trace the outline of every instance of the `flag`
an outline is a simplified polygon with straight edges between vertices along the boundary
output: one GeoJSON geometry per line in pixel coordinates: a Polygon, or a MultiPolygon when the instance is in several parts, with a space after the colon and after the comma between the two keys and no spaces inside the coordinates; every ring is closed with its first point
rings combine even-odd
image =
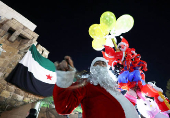
{"type": "Polygon", "coordinates": [[[28,51],[23,58],[17,65],[9,75],[6,79],[6,81],[15,85],[24,90],[34,94],[46,97],[48,96],[52,96],[53,90],[53,88],[56,82],[57,77],[55,71],[56,70],[55,67],[54,63],[52,62],[48,59],[42,56],[37,50],[35,46],[36,45],[32,45],[28,51]]]}

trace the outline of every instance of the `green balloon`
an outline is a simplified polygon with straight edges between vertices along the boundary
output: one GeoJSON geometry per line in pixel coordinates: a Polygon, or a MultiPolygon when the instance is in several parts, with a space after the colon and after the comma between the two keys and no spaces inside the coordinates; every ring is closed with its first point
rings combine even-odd
{"type": "Polygon", "coordinates": [[[119,32],[124,33],[128,32],[133,26],[134,25],[134,21],[133,17],[127,14],[121,16],[117,19],[116,23],[115,30],[119,32]]]}
{"type": "Polygon", "coordinates": [[[100,24],[106,25],[108,28],[108,30],[112,30],[116,23],[116,19],[115,15],[111,12],[109,11],[107,11],[103,13],[100,18],[100,24]]]}

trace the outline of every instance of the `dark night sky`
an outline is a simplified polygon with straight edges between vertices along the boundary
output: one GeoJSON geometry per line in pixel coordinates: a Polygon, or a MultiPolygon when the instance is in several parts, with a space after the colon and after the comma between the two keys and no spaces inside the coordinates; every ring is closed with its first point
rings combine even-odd
{"type": "MultiPolygon", "coordinates": [[[[37,25],[35,32],[40,35],[37,41],[48,50],[50,51],[49,58],[52,61],[62,61],[65,55],[70,55],[72,58],[77,69],[78,70],[87,70],[90,65],[92,60],[97,56],[102,56],[102,53],[94,50],[91,45],[92,39],[89,35],[88,30],[91,25],[96,23],[99,24],[101,14],[106,11],[112,11],[116,16],[116,18],[124,14],[130,14],[134,19],[134,26],[129,32],[122,34],[128,41],[131,48],[135,48],[137,53],[141,54],[142,58],[141,59],[147,62],[149,71],[145,72],[146,76],[146,81],[157,81],[156,85],[164,89],[165,92],[167,80],[170,79],[169,73],[170,59],[170,45],[170,39],[168,35],[170,30],[170,13],[169,4],[168,0],[145,0],[147,1],[137,0],[108,0],[99,1],[89,0],[79,0],[75,1],[71,0],[58,0],[54,1],[50,0],[46,1],[41,0],[31,0],[27,1],[23,0],[1,0],[6,4],[21,14],[32,22],[37,25]]],[[[117,37],[118,42],[122,41],[117,37]]]]}

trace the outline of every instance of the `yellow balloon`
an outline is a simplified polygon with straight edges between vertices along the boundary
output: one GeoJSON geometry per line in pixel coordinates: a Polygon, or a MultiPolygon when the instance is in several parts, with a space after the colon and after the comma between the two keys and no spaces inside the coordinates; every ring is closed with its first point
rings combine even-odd
{"type": "Polygon", "coordinates": [[[90,26],[89,29],[89,35],[93,38],[101,37],[105,35],[104,34],[102,31],[102,29],[101,29],[99,24],[94,24],[90,26]]]}
{"type": "Polygon", "coordinates": [[[92,46],[96,51],[100,51],[105,47],[103,45],[107,44],[106,43],[106,42],[105,38],[95,38],[92,42],[92,46]]]}
{"type": "Polygon", "coordinates": [[[117,19],[115,29],[117,32],[125,33],[129,31],[133,26],[134,25],[134,21],[133,17],[127,14],[121,16],[117,19]]]}
{"type": "Polygon", "coordinates": [[[107,26],[104,24],[99,24],[100,28],[101,29],[104,36],[108,34],[109,34],[108,26],[107,26]]]}
{"type": "Polygon", "coordinates": [[[112,12],[108,11],[107,11],[103,13],[100,18],[100,24],[103,24],[107,26],[108,28],[108,30],[112,30],[115,25],[116,21],[116,17],[115,16],[112,12]]]}

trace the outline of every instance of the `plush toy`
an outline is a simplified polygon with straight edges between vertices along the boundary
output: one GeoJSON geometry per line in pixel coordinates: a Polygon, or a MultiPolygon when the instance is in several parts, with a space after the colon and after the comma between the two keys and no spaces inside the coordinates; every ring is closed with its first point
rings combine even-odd
{"type": "Polygon", "coordinates": [[[163,94],[162,95],[163,91],[162,89],[158,87],[154,84],[150,82],[147,82],[149,83],[143,86],[142,87],[141,91],[145,94],[150,97],[154,97],[154,99],[157,104],[159,108],[162,112],[170,113],[170,107],[168,98],[166,98],[163,94]],[[160,93],[162,94],[159,94],[160,93]]]}
{"type": "Polygon", "coordinates": [[[167,113],[163,112],[160,111],[156,103],[156,102],[149,98],[144,99],[146,100],[140,99],[138,99],[137,102],[137,108],[138,110],[144,117],[149,118],[169,118],[169,115],[167,113]]]}

